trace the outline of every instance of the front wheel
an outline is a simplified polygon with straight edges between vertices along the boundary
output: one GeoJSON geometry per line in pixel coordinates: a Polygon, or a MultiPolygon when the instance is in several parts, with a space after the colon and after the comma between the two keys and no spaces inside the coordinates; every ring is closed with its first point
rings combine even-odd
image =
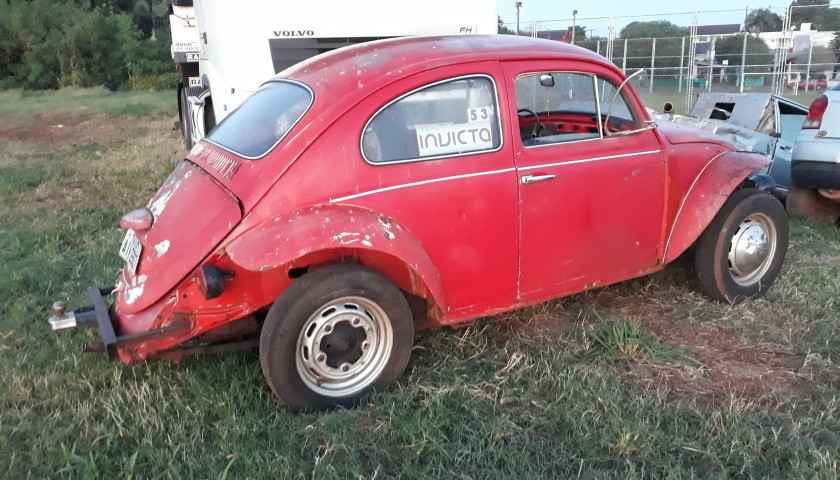
{"type": "Polygon", "coordinates": [[[738,303],[748,298],[760,297],[771,287],[780,272],[787,251],[789,229],[787,216],[782,204],[768,193],[753,189],[742,189],[734,192],[724,204],[711,223],[698,240],[695,262],[701,288],[707,294],[717,300],[729,303],[738,303]]]}
{"type": "Polygon", "coordinates": [[[260,358],[265,378],[274,395],[294,410],[321,410],[339,406],[350,407],[372,390],[387,386],[399,378],[407,364],[413,344],[414,327],[408,303],[402,293],[386,278],[377,272],[359,265],[341,264],[322,268],[309,273],[297,280],[279,297],[267,315],[260,338],[260,358]]]}

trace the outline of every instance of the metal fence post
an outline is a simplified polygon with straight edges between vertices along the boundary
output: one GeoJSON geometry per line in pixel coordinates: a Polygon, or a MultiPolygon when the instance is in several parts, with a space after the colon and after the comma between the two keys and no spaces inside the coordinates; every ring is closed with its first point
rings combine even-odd
{"type": "Polygon", "coordinates": [[[707,91],[711,93],[711,88],[713,83],[714,73],[715,49],[716,37],[711,37],[710,48],[708,59],[707,82],[707,91]]]}
{"type": "Polygon", "coordinates": [[[681,47],[680,64],[679,70],[678,72],[679,76],[678,85],[678,92],[680,93],[682,92],[683,74],[684,65],[685,49],[685,37],[682,37],[681,47]]]}
{"type": "Polygon", "coordinates": [[[627,50],[628,40],[624,38],[623,60],[622,61],[622,72],[626,73],[627,54],[627,50]]]}
{"type": "Polygon", "coordinates": [[[651,69],[649,77],[649,93],[652,94],[653,90],[655,62],[656,38],[652,38],[651,62],[651,69]]]}
{"type": "MultiPolygon", "coordinates": [[[[810,79],[810,75],[812,63],[813,45],[813,33],[809,37],[809,45],[808,62],[806,71],[805,82],[805,93],[808,93],[809,89],[810,79]]],[[[816,84],[815,87],[816,90],[816,84]]]]}
{"type": "Polygon", "coordinates": [[[744,93],[745,82],[746,74],[746,53],[747,47],[748,33],[745,31],[744,36],[741,60],[741,68],[740,89],[740,93],[744,93]]]}

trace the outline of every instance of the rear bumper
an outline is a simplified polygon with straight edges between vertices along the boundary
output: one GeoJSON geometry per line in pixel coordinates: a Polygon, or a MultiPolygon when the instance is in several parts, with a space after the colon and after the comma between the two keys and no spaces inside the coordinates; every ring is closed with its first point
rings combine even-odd
{"type": "Polygon", "coordinates": [[[801,161],[793,160],[791,167],[792,182],[797,185],[804,187],[831,189],[840,189],[840,164],[831,162],[809,161],[801,161]]]}
{"type": "Polygon", "coordinates": [[[112,294],[114,286],[106,287],[89,287],[87,291],[91,298],[92,305],[79,308],[67,313],[59,312],[47,319],[53,330],[60,330],[93,326],[98,327],[101,340],[101,348],[98,344],[86,350],[93,351],[103,350],[109,359],[115,361],[119,360],[117,349],[120,340],[116,335],[109,312],[109,308],[105,301],[104,296],[112,294]]]}
{"type": "MultiPolygon", "coordinates": [[[[53,330],[61,330],[88,327],[98,327],[101,342],[89,343],[85,345],[85,352],[104,352],[109,360],[130,363],[141,360],[159,349],[165,349],[188,338],[183,334],[191,329],[192,324],[188,322],[176,322],[169,325],[137,333],[116,335],[115,320],[112,316],[112,310],[104,298],[114,293],[114,286],[107,287],[89,287],[87,291],[91,299],[92,305],[78,308],[70,312],[64,313],[57,309],[54,315],[50,317],[48,321],[53,330]],[[147,342],[165,342],[167,346],[156,349],[147,348],[140,354],[136,351],[147,342]]],[[[150,313],[154,318],[160,309],[151,309],[150,313]]]]}

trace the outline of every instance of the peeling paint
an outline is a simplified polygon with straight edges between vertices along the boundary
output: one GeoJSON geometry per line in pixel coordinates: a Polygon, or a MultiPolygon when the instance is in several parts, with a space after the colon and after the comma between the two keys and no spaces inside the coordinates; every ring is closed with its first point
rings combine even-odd
{"type": "Polygon", "coordinates": [[[153,202],[149,205],[149,209],[156,218],[161,215],[165,209],[168,202],[172,198],[173,191],[167,191],[153,202]]]}
{"type": "Polygon", "coordinates": [[[126,288],[124,295],[125,303],[129,305],[133,304],[143,293],[145,285],[145,283],[148,278],[146,275],[142,275],[137,277],[130,282],[130,288],[126,288]]]}
{"type": "Polygon", "coordinates": [[[158,258],[164,255],[168,250],[170,246],[170,242],[169,240],[165,240],[161,242],[154,246],[155,253],[158,258]]]}

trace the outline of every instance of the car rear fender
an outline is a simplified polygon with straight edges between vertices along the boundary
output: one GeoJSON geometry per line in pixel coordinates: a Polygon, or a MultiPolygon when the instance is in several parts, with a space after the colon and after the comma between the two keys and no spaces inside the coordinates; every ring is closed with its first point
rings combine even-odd
{"type": "Polygon", "coordinates": [[[282,214],[266,221],[240,235],[225,246],[225,250],[233,263],[249,271],[264,271],[281,267],[297,268],[308,265],[306,258],[315,258],[319,263],[324,263],[324,258],[349,257],[378,270],[402,290],[433,301],[439,312],[446,312],[444,292],[439,274],[431,259],[417,238],[408,230],[386,215],[356,206],[330,205],[310,207],[282,214]],[[333,252],[337,255],[323,256],[323,252],[333,252]]]}
{"type": "Polygon", "coordinates": [[[703,168],[694,180],[683,198],[667,238],[664,254],[664,263],[669,263],[675,259],[693,244],[709,224],[732,192],[746,181],[751,174],[759,170],[764,170],[770,161],[766,156],[752,153],[731,151],[722,153],[712,158],[703,168]]]}

